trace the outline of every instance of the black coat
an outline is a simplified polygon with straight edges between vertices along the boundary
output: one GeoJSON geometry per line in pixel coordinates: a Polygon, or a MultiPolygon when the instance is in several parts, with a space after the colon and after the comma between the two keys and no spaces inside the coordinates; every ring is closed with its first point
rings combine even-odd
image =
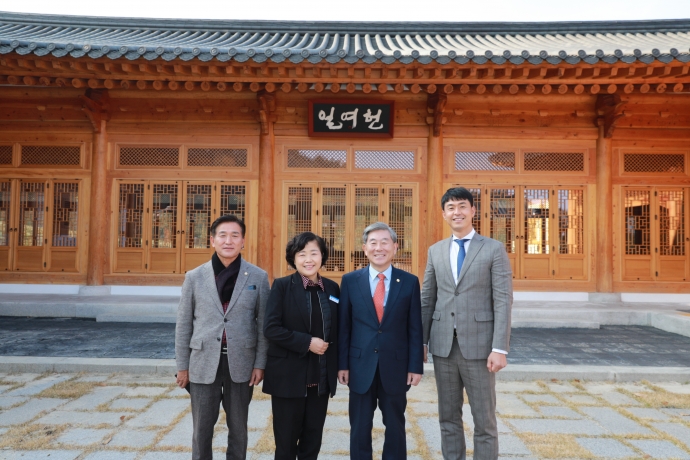
{"type": "MultiPolygon", "coordinates": [[[[263,385],[263,392],[274,396],[288,398],[306,396],[307,371],[309,360],[309,347],[312,337],[309,332],[310,316],[307,301],[308,292],[304,288],[301,276],[297,272],[274,281],[266,307],[263,329],[269,345],[263,385]]],[[[331,309],[331,318],[329,346],[325,354],[327,366],[327,378],[331,396],[335,394],[337,386],[338,358],[338,302],[332,299],[339,299],[340,291],[338,284],[331,280],[322,277],[326,295],[330,298],[327,304],[331,309]]]]}

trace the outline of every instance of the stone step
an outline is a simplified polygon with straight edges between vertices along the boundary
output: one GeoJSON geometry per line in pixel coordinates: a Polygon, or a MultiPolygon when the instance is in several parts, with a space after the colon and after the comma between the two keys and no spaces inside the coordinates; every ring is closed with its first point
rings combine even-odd
{"type": "Polygon", "coordinates": [[[547,328],[551,329],[556,328],[569,328],[592,329],[600,329],[600,323],[595,321],[575,320],[551,319],[513,319],[512,324],[512,328],[547,328]]]}
{"type": "Polygon", "coordinates": [[[168,314],[159,314],[155,315],[149,314],[114,314],[111,313],[107,314],[101,314],[96,317],[96,322],[130,322],[153,323],[176,323],[176,314],[172,313],[168,314]]]}

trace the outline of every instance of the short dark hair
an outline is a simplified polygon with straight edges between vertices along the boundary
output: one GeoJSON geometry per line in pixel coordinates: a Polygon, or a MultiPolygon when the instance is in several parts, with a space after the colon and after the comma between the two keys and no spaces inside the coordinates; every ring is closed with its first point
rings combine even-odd
{"type": "Polygon", "coordinates": [[[447,190],[442,197],[441,201],[441,205],[442,209],[445,209],[445,204],[450,201],[454,201],[467,200],[470,204],[470,206],[474,206],[472,193],[467,189],[463,187],[455,187],[447,190]]]}
{"type": "Polygon", "coordinates": [[[328,248],[323,238],[311,232],[303,232],[292,238],[287,244],[285,257],[287,262],[291,267],[296,268],[295,263],[295,258],[296,254],[304,249],[307,244],[313,241],[316,241],[322,256],[321,266],[324,266],[328,258],[328,248]]]}
{"type": "Polygon", "coordinates": [[[224,215],[219,217],[211,224],[210,231],[211,236],[215,236],[218,226],[224,223],[235,223],[239,225],[241,229],[241,234],[244,239],[246,231],[246,226],[243,220],[238,217],[239,216],[233,215],[224,215]]]}

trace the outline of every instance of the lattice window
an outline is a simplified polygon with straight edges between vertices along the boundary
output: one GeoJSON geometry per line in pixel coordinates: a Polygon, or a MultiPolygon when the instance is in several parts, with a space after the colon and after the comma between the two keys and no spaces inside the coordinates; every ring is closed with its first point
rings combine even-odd
{"type": "Polygon", "coordinates": [[[211,221],[211,211],[212,185],[187,184],[186,195],[185,217],[186,227],[184,238],[184,248],[190,248],[201,249],[210,248],[210,243],[209,236],[211,221]]]}
{"type": "Polygon", "coordinates": [[[327,271],[345,271],[346,219],[346,207],[347,189],[344,187],[323,187],[322,192],[322,224],[321,235],[328,245],[329,253],[329,257],[324,269],[327,271]]]}
{"type": "Polygon", "coordinates": [[[368,265],[369,261],[362,249],[362,236],[365,228],[369,225],[380,220],[379,215],[379,187],[355,187],[354,226],[354,240],[353,249],[351,253],[351,260],[353,263],[353,269],[359,269],[368,265]]]}
{"type": "Polygon", "coordinates": [[[288,168],[309,168],[332,169],[346,169],[347,155],[347,150],[319,150],[297,149],[288,149],[288,168]]]}
{"type": "Polygon", "coordinates": [[[0,246],[9,246],[9,230],[11,211],[11,181],[0,181],[0,246]]]}
{"type": "Polygon", "coordinates": [[[179,148],[173,147],[120,147],[119,158],[119,165],[124,166],[137,166],[144,167],[148,166],[167,167],[174,167],[179,166],[179,148]]]}
{"type": "Polygon", "coordinates": [[[246,185],[221,185],[221,196],[220,215],[235,215],[244,221],[246,220],[246,185]]]}
{"type": "Polygon", "coordinates": [[[312,217],[313,191],[312,187],[288,187],[287,233],[288,241],[298,234],[312,230],[312,217]]]}
{"type": "Polygon", "coordinates": [[[549,254],[549,190],[545,189],[524,189],[525,235],[524,254],[549,254]]]}
{"type": "Polygon", "coordinates": [[[187,167],[217,167],[240,168],[247,167],[248,157],[248,149],[213,148],[189,148],[187,156],[187,167]]]}
{"type": "Polygon", "coordinates": [[[10,145],[0,145],[0,165],[12,165],[13,155],[13,147],[10,145]]]}
{"type": "Polygon", "coordinates": [[[498,171],[515,171],[515,152],[469,152],[459,151],[455,153],[455,170],[475,170],[498,171]]]}
{"type": "Polygon", "coordinates": [[[580,152],[569,153],[557,152],[526,152],[524,155],[524,171],[540,171],[579,172],[584,171],[584,153],[580,152]]]}
{"type": "Polygon", "coordinates": [[[54,183],[54,205],[52,239],[52,245],[58,247],[77,247],[78,218],[78,183],[54,183]]]}
{"type": "Polygon", "coordinates": [[[508,253],[516,253],[515,238],[515,189],[491,189],[489,214],[490,220],[490,237],[504,243],[508,253]]]}
{"type": "Polygon", "coordinates": [[[153,184],[152,204],[151,215],[152,231],[151,248],[161,248],[172,249],[176,247],[176,242],[178,199],[178,188],[177,184],[153,184]]]}
{"type": "Polygon", "coordinates": [[[355,169],[398,170],[415,170],[415,151],[358,151],[355,151],[355,169]]]}
{"type": "Polygon", "coordinates": [[[659,202],[660,252],[661,256],[685,256],[684,200],[684,195],[683,190],[661,190],[658,192],[659,202]]]}
{"type": "Polygon", "coordinates": [[[584,254],[584,190],[558,190],[558,210],[559,254],[584,254]]]}
{"type": "Polygon", "coordinates": [[[118,240],[118,247],[125,248],[139,248],[143,247],[143,228],[144,198],[145,186],[142,182],[141,184],[120,184],[118,201],[119,205],[118,240]]]}
{"type": "Polygon", "coordinates": [[[624,172],[651,173],[681,173],[685,172],[685,154],[666,154],[628,153],[624,155],[624,172]]]}
{"type": "Polygon", "coordinates": [[[476,212],[472,220],[473,227],[477,233],[481,233],[481,215],[482,203],[481,188],[468,188],[473,197],[473,203],[475,207],[476,212]]]}
{"type": "Polygon", "coordinates": [[[624,203],[625,211],[625,224],[626,246],[625,250],[627,255],[649,255],[651,252],[651,239],[650,234],[651,230],[650,209],[650,192],[642,190],[626,190],[624,203]]]}
{"type": "Polygon", "coordinates": [[[22,182],[20,186],[20,197],[19,246],[43,246],[44,240],[45,210],[45,183],[41,182],[22,182]]]}
{"type": "Polygon", "coordinates": [[[409,188],[391,188],[389,191],[389,226],[397,233],[398,241],[398,251],[392,263],[397,267],[408,272],[412,272],[413,232],[413,190],[409,188]]]}
{"type": "Polygon", "coordinates": [[[65,166],[79,166],[81,163],[81,148],[78,146],[65,146],[43,145],[39,146],[33,145],[24,145],[21,149],[21,165],[42,165],[65,166]]]}

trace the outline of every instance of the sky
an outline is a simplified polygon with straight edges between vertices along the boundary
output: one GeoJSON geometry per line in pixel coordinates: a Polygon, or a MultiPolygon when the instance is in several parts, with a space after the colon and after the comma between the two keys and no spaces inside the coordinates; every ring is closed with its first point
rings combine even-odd
{"type": "Polygon", "coordinates": [[[676,19],[690,18],[690,0],[443,0],[211,0],[122,0],[101,2],[90,0],[26,0],[18,3],[7,0],[0,4],[0,11],[71,15],[158,18],[317,21],[394,21],[512,22],[676,19]]]}

